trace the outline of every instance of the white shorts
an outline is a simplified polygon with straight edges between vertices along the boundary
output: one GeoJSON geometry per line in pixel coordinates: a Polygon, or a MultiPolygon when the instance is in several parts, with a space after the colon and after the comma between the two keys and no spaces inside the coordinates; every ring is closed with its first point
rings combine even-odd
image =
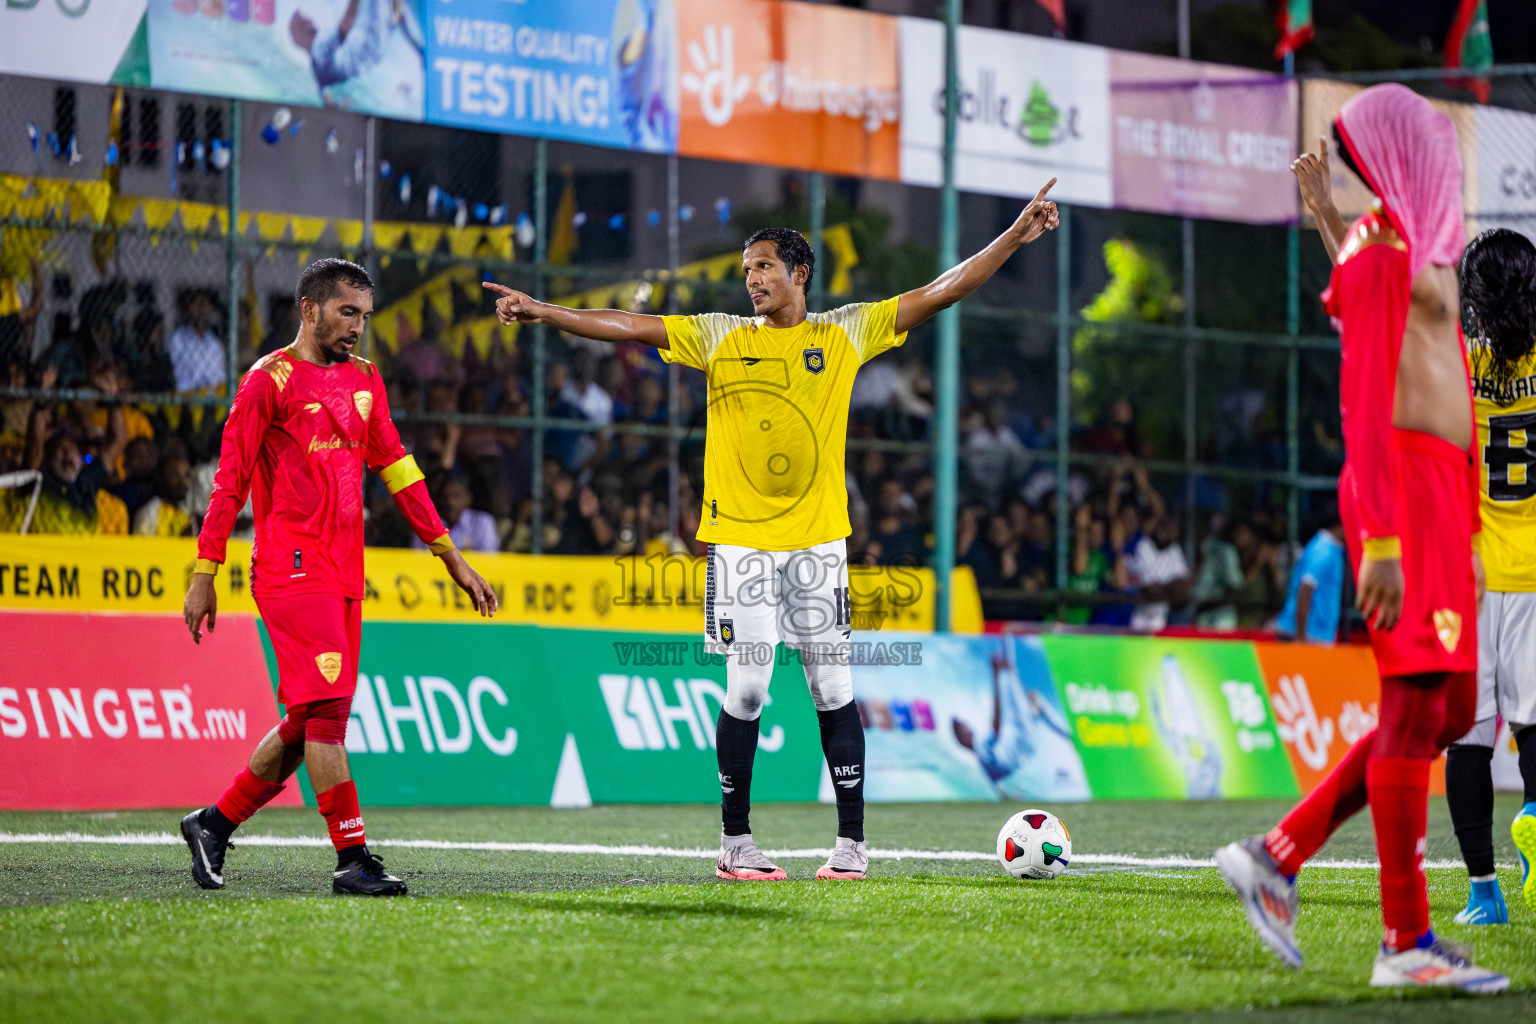
{"type": "Polygon", "coordinates": [[[1536,724],[1536,593],[1487,591],[1478,620],[1479,651],[1477,719],[1479,723],[1499,715],[1516,727],[1536,724]]]}
{"type": "Polygon", "coordinates": [[[726,544],[709,544],[707,558],[705,606],[706,646],[713,653],[763,659],[760,664],[771,664],[777,643],[802,650],[829,644],[847,651],[851,632],[851,601],[845,539],[840,539],[793,551],[767,551],[726,544]]]}

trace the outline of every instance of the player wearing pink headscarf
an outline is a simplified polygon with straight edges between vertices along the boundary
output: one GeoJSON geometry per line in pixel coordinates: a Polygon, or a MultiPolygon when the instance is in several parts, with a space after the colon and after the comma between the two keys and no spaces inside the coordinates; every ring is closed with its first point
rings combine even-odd
{"type": "Polygon", "coordinates": [[[1455,267],[1464,245],[1461,198],[1463,173],[1455,127],[1425,100],[1400,84],[1365,89],[1342,107],[1334,129],[1344,160],[1377,196],[1371,210],[1347,230],[1331,205],[1314,202],[1322,186],[1311,173],[1327,155],[1298,159],[1297,171],[1336,266],[1323,302],[1342,332],[1341,407],[1348,460],[1339,483],[1341,511],[1359,596],[1381,675],[1380,724],[1353,746],[1332,773],[1269,833],[1219,849],[1217,864],[1264,941],[1292,967],[1303,962],[1294,934],[1298,904],[1295,875],[1338,826],[1369,803],[1376,833],[1385,935],[1370,977],[1373,987],[1450,987],[1479,994],[1504,991],[1508,978],[1473,965],[1469,949],[1433,935],[1423,866],[1430,767],[1435,757],[1471,727],[1476,706],[1478,568],[1473,543],[1479,527],[1475,436],[1455,267]]]}

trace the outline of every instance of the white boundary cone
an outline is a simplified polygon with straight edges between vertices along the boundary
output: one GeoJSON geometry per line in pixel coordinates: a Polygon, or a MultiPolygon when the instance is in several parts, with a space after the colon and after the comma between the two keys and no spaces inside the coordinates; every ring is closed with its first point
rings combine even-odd
{"type": "Polygon", "coordinates": [[[574,808],[591,807],[592,801],[574,735],[567,733],[550,800],[550,806],[558,808],[574,808]]]}

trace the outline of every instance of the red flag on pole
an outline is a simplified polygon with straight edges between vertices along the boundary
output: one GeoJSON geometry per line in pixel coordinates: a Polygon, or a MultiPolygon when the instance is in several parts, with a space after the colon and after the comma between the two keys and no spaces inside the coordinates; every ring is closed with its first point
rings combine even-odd
{"type": "MultiPolygon", "coordinates": [[[[1490,67],[1494,62],[1485,0],[1460,0],[1458,11],[1445,42],[1445,67],[1478,70],[1490,67]]],[[[1490,95],[1490,82],[1486,77],[1449,79],[1450,84],[1470,90],[1481,103],[1487,103],[1490,95]]]]}
{"type": "Polygon", "coordinates": [[[1312,0],[1280,0],[1277,16],[1277,23],[1281,36],[1274,52],[1274,59],[1281,60],[1287,54],[1296,51],[1313,38],[1314,32],[1312,9],[1312,0]]]}

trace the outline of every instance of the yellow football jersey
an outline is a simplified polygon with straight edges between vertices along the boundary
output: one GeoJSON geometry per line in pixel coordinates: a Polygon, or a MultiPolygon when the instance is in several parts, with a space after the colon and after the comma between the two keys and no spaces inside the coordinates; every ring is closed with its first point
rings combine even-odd
{"type": "Polygon", "coordinates": [[[1482,464],[1480,505],[1483,528],[1482,553],[1489,590],[1504,592],[1536,591],[1536,354],[1522,362],[1512,383],[1503,393],[1495,393],[1492,381],[1478,374],[1479,353],[1475,344],[1472,353],[1474,404],[1482,464]]]}
{"type": "Polygon", "coordinates": [[[897,298],[880,302],[853,304],[825,313],[812,313],[798,326],[781,330],[767,326],[761,317],[745,318],[724,314],[664,317],[670,347],[660,353],[665,360],[703,370],[709,378],[701,541],[777,551],[798,550],[850,535],[844,467],[849,403],[855,377],[862,363],[906,339],[895,333],[897,298]]]}

